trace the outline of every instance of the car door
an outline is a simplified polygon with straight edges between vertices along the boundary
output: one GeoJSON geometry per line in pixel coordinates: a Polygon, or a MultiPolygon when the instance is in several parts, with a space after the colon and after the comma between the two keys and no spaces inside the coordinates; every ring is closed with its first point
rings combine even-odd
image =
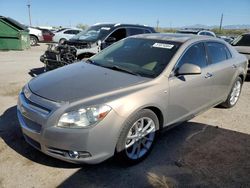
{"type": "Polygon", "coordinates": [[[64,38],[68,39],[67,40],[71,38],[75,35],[74,32],[76,30],[67,30],[65,31],[64,32],[64,38]]]}
{"type": "Polygon", "coordinates": [[[211,89],[213,97],[214,104],[220,102],[222,102],[229,93],[230,90],[233,82],[235,80],[237,73],[237,66],[233,60],[232,56],[230,52],[227,47],[223,43],[217,42],[206,42],[206,46],[208,54],[208,57],[210,65],[209,66],[211,70],[213,83],[211,89]]]}
{"type": "Polygon", "coordinates": [[[210,87],[212,83],[210,76],[210,67],[208,66],[208,62],[206,53],[204,43],[200,42],[192,45],[185,51],[179,60],[176,64],[172,73],[169,79],[169,100],[167,108],[167,120],[168,124],[176,123],[177,122],[186,120],[191,118],[198,112],[207,108],[211,105],[211,92],[210,87]],[[193,75],[189,75],[177,76],[176,73],[179,68],[186,63],[198,65],[201,69],[201,74],[193,75]]]}

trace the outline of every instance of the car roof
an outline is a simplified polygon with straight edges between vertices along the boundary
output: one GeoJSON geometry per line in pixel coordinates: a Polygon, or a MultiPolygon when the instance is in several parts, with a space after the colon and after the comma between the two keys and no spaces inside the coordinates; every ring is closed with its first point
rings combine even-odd
{"type": "Polygon", "coordinates": [[[102,26],[106,27],[104,26],[109,27],[117,27],[121,26],[126,27],[139,27],[148,28],[152,28],[152,27],[145,25],[135,24],[131,24],[117,23],[97,23],[92,26],[102,26]]]}
{"type": "Polygon", "coordinates": [[[189,40],[207,39],[215,39],[214,37],[199,35],[186,34],[176,33],[153,33],[151,34],[143,34],[131,36],[131,38],[136,38],[149,39],[170,41],[184,43],[189,40]]]}
{"type": "Polygon", "coordinates": [[[64,30],[62,31],[71,30],[77,30],[81,31],[83,29],[75,28],[67,28],[64,30]]]}

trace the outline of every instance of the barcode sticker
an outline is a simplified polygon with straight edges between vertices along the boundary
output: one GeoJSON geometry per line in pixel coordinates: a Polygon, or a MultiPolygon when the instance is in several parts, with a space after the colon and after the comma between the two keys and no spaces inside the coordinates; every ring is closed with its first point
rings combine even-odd
{"type": "Polygon", "coordinates": [[[153,46],[154,47],[160,48],[171,49],[175,46],[171,44],[159,43],[154,43],[153,46]]]}

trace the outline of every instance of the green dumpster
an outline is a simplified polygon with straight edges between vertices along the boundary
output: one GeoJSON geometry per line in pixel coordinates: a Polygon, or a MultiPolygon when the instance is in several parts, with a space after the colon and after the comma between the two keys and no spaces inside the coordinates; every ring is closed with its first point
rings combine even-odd
{"type": "Polygon", "coordinates": [[[23,25],[16,21],[10,18],[0,16],[0,50],[22,50],[30,48],[29,33],[28,29],[23,25]]]}

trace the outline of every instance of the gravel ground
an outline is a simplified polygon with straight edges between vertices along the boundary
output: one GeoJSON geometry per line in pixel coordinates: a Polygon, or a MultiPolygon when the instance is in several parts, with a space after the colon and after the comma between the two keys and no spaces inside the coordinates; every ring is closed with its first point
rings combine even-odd
{"type": "Polygon", "coordinates": [[[32,78],[29,73],[31,69],[42,67],[42,63],[38,60],[40,56],[46,48],[46,44],[40,44],[40,46],[33,47],[29,50],[25,51],[10,51],[0,52],[0,154],[0,187],[110,187],[250,187],[250,127],[249,123],[250,117],[250,82],[246,81],[243,87],[241,97],[237,105],[233,109],[214,108],[198,116],[190,121],[162,134],[159,139],[152,152],[146,160],[136,166],[128,167],[121,166],[111,159],[101,164],[95,165],[77,165],[63,162],[45,155],[29,146],[23,139],[16,117],[16,104],[18,92],[25,83],[32,78]]]}

